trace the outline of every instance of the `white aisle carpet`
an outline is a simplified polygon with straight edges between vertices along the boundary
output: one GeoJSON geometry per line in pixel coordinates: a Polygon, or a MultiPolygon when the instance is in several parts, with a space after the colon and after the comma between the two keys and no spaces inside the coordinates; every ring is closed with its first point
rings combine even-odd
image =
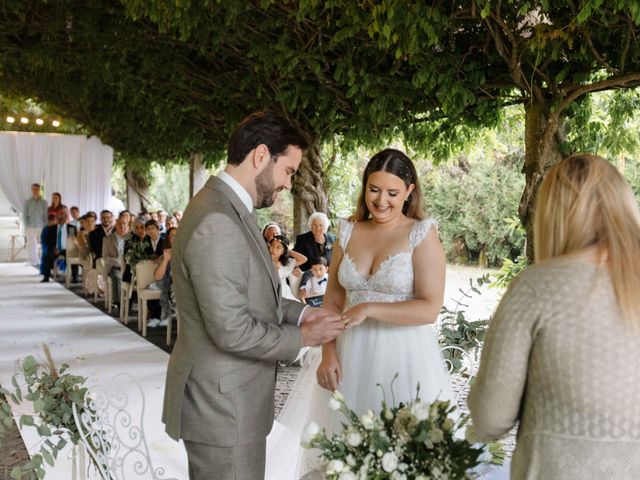
{"type": "MultiPolygon", "coordinates": [[[[187,478],[187,460],[183,445],[172,440],[164,432],[161,416],[165,375],[169,355],[140,337],[58,283],[39,283],[41,277],[33,267],[15,264],[0,264],[0,383],[7,388],[11,388],[10,378],[15,372],[16,360],[32,355],[43,359],[41,344],[47,342],[58,369],[62,363],[70,364],[70,372],[88,377],[86,385],[106,384],[118,373],[125,372],[133,376],[144,392],[146,404],[144,419],[144,429],[154,467],[164,467],[167,478],[174,477],[181,480],[187,478]]],[[[63,451],[54,468],[48,467],[46,480],[71,480],[71,457],[63,451]]],[[[37,451],[39,436],[33,427],[23,427],[21,434],[30,453],[37,451]]],[[[22,404],[14,414],[29,413],[29,407],[22,404]]]]}

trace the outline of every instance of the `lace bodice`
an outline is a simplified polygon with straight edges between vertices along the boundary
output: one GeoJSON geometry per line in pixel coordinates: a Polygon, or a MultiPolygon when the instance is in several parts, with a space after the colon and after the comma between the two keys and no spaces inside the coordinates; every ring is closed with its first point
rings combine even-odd
{"type": "Polygon", "coordinates": [[[410,232],[409,243],[409,250],[391,255],[381,262],[378,268],[372,275],[365,277],[357,271],[353,260],[346,252],[347,247],[353,228],[355,224],[344,220],[340,221],[339,242],[343,252],[343,258],[338,271],[338,280],[346,292],[347,298],[345,309],[363,302],[371,301],[386,302],[394,302],[408,300],[414,298],[414,276],[412,260],[413,250],[425,237],[429,230],[437,225],[435,219],[430,218],[415,222],[410,232]]]}

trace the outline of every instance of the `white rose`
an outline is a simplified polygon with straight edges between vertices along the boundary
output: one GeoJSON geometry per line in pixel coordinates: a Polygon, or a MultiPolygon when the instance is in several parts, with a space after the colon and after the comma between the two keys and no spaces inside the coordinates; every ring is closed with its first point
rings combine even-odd
{"type": "Polygon", "coordinates": [[[435,428],[431,430],[429,434],[429,438],[432,443],[437,443],[441,442],[444,438],[444,436],[442,430],[435,428]]]}
{"type": "Polygon", "coordinates": [[[393,420],[394,416],[394,415],[391,409],[387,408],[385,411],[385,418],[388,420],[393,420]]]}
{"type": "Polygon", "coordinates": [[[374,414],[372,410],[368,410],[360,419],[362,424],[364,428],[368,430],[372,430],[375,426],[375,419],[374,414]]]}
{"type": "Polygon", "coordinates": [[[345,459],[346,463],[351,467],[356,466],[356,458],[351,454],[349,454],[345,459]]]}
{"type": "Polygon", "coordinates": [[[331,460],[327,466],[325,473],[328,475],[331,475],[341,473],[344,469],[345,468],[344,463],[340,460],[335,459],[337,460],[331,460]]]}
{"type": "Polygon", "coordinates": [[[305,428],[302,437],[302,442],[303,446],[310,443],[320,431],[319,425],[314,422],[310,422],[305,428]]]}
{"type": "Polygon", "coordinates": [[[336,399],[336,400],[340,402],[344,402],[344,397],[341,393],[340,391],[336,390],[332,393],[332,397],[336,399]]]}
{"type": "Polygon", "coordinates": [[[347,434],[346,443],[350,446],[354,447],[358,447],[362,442],[362,437],[360,433],[356,431],[352,431],[347,434]]]}
{"type": "Polygon", "coordinates": [[[429,418],[429,405],[422,402],[415,402],[411,407],[411,412],[414,417],[419,421],[425,420],[429,418]]]}
{"type": "Polygon", "coordinates": [[[341,407],[341,403],[333,397],[332,396],[329,400],[329,406],[331,410],[336,411],[340,409],[341,407]]]}
{"type": "Polygon", "coordinates": [[[346,472],[343,472],[339,475],[338,480],[357,480],[357,479],[356,475],[352,472],[348,471],[344,471],[346,472]]]}
{"type": "Polygon", "coordinates": [[[389,472],[393,472],[397,468],[398,464],[398,457],[392,452],[388,452],[383,455],[381,462],[384,471],[389,472]]]}

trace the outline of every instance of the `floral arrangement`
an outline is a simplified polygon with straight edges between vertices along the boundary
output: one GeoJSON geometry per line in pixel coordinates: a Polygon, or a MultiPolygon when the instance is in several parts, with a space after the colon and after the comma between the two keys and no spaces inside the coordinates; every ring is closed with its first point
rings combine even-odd
{"type": "Polygon", "coordinates": [[[149,242],[145,240],[145,241],[128,241],[129,247],[124,254],[124,259],[126,264],[130,266],[132,270],[135,269],[136,264],[140,262],[140,261],[154,259],[155,257],[154,255],[147,253],[146,249],[151,247],[150,246],[149,242]]]}
{"type": "MultiPolygon", "coordinates": [[[[21,415],[19,420],[20,426],[30,426],[35,428],[42,439],[39,451],[32,455],[31,459],[23,465],[15,466],[10,473],[11,479],[33,478],[44,479],[45,473],[44,463],[53,466],[59,453],[69,442],[77,446],[82,439],[73,418],[72,407],[74,402],[81,412],[88,412],[93,418],[95,411],[84,402],[87,389],[84,385],[86,378],[68,373],[69,365],[63,364],[59,370],[55,366],[48,347],[43,345],[46,359],[46,363],[40,363],[32,356],[28,356],[20,362],[20,375],[14,375],[11,381],[14,391],[0,388],[0,392],[18,406],[25,401],[32,402],[35,415],[25,414],[21,415]],[[24,377],[24,387],[18,383],[17,377],[24,377]]],[[[0,430],[0,441],[13,422],[10,405],[5,401],[0,401],[0,422],[3,426],[0,430]]]]}
{"type": "MultiPolygon", "coordinates": [[[[335,390],[328,405],[335,411],[341,411],[347,420],[340,433],[330,437],[313,422],[306,426],[301,445],[305,448],[316,448],[321,450],[325,477],[330,480],[387,480],[465,479],[474,477],[473,468],[482,463],[488,463],[491,457],[484,444],[473,444],[466,438],[459,438],[456,432],[461,432],[470,417],[463,415],[453,415],[456,408],[447,401],[435,401],[429,404],[420,400],[418,385],[416,398],[408,403],[390,407],[383,400],[381,412],[377,416],[371,409],[359,417],[355,412],[347,407],[341,393],[335,390]]],[[[471,429],[467,428],[464,434],[469,434],[471,429]]]]}

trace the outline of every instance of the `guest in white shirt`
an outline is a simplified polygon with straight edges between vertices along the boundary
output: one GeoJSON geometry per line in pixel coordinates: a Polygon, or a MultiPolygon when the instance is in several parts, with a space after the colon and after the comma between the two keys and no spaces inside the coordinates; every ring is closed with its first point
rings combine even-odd
{"type": "Polygon", "coordinates": [[[80,230],[79,218],[80,220],[80,214],[79,210],[77,206],[73,206],[70,208],[70,212],[71,218],[68,224],[76,228],[76,230],[80,230]]]}
{"type": "Polygon", "coordinates": [[[300,297],[303,302],[307,297],[321,296],[325,294],[328,281],[328,271],[327,260],[323,257],[318,257],[311,261],[311,267],[312,277],[307,280],[305,284],[300,287],[300,297]]]}

